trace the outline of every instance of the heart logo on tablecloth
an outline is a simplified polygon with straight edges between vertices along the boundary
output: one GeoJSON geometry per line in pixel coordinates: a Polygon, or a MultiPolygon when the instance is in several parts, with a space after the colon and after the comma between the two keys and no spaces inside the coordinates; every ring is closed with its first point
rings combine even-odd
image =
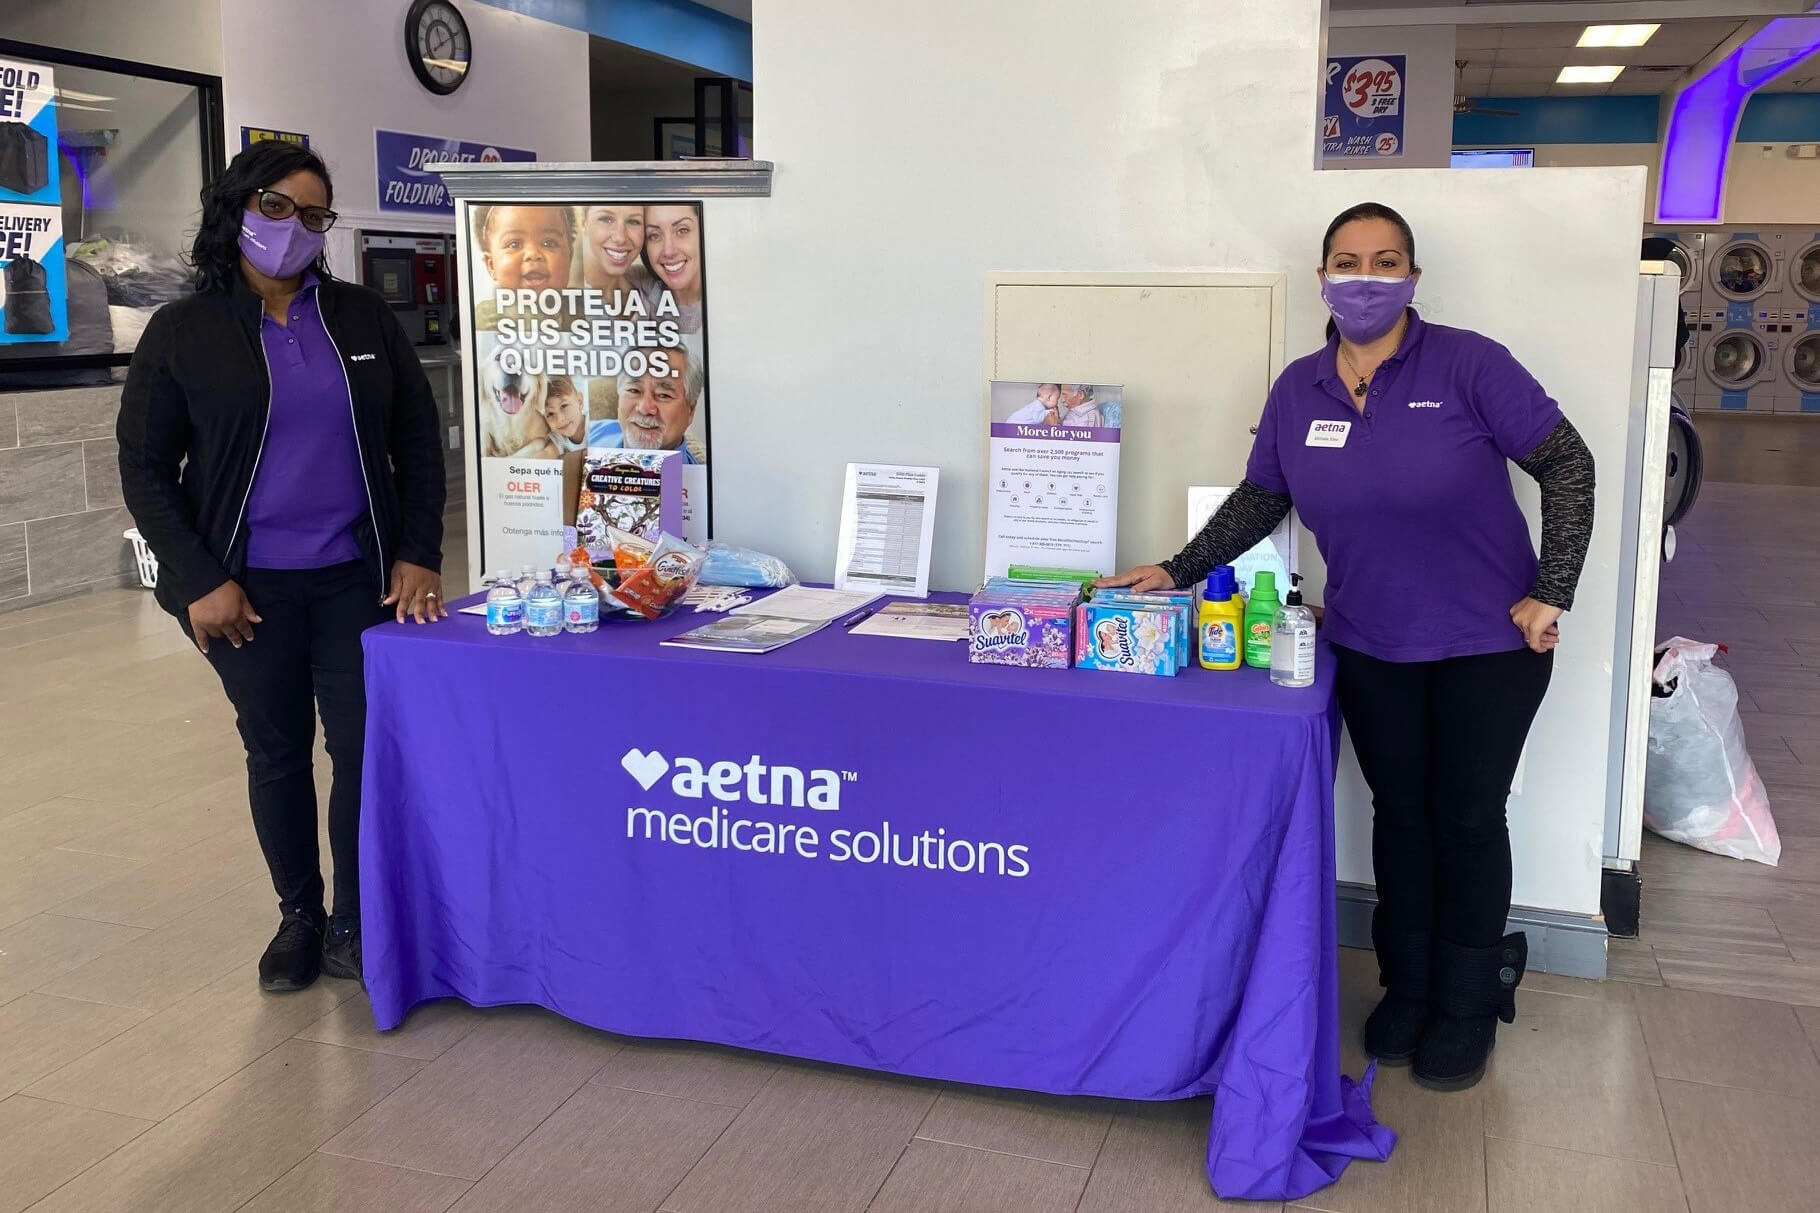
{"type": "Polygon", "coordinates": [[[646,752],[634,747],[621,758],[622,768],[635,779],[645,791],[649,791],[669,770],[670,764],[662,754],[655,751],[646,752]]]}

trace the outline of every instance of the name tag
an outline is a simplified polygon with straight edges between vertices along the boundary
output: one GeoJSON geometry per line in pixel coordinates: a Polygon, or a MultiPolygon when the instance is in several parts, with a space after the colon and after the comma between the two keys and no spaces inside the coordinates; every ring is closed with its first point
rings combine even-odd
{"type": "Polygon", "coordinates": [[[1306,440],[1306,446],[1313,447],[1340,448],[1346,445],[1352,423],[1348,421],[1317,420],[1312,422],[1306,440]]]}

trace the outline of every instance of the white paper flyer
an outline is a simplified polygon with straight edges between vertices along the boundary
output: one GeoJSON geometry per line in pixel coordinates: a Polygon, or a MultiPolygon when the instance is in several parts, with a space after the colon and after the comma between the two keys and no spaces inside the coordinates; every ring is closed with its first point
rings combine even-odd
{"type": "Polygon", "coordinates": [[[1004,575],[1013,563],[1109,573],[1117,571],[1115,550],[1123,387],[1111,385],[993,381],[991,387],[985,576],[1004,575]]]}

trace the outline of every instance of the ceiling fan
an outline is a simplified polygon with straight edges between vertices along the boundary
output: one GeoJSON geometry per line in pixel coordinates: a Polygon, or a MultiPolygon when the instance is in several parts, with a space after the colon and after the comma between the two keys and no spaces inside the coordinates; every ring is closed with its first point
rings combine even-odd
{"type": "MultiPolygon", "coordinates": [[[[1476,100],[1468,97],[1457,90],[1453,99],[1453,113],[1457,115],[1518,116],[1517,111],[1480,105],[1476,100]]],[[[1454,63],[1456,70],[1456,90],[1462,87],[1459,83],[1464,68],[1469,61],[1456,59],[1454,63]]]]}

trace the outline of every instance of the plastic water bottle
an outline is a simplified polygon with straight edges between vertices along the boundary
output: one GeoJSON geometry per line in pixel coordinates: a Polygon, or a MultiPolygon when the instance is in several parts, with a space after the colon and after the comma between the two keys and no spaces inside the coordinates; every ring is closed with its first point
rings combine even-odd
{"type": "Polygon", "coordinates": [[[531,592],[536,582],[537,574],[534,565],[527,564],[523,566],[517,580],[517,587],[521,596],[528,601],[531,592]]]}
{"type": "Polygon", "coordinates": [[[583,634],[595,632],[599,626],[600,598],[586,568],[576,567],[571,570],[569,583],[563,594],[563,629],[571,633],[583,634]]]}
{"type": "Polygon", "coordinates": [[[558,557],[554,567],[554,584],[559,591],[566,592],[566,588],[571,578],[573,566],[569,555],[565,553],[558,557]]]}
{"type": "Polygon", "coordinates": [[[494,635],[512,635],[524,629],[526,610],[524,599],[519,593],[515,583],[505,570],[501,570],[494,577],[486,599],[486,619],[489,632],[494,635]]]}
{"type": "Polygon", "coordinates": [[[525,628],[533,637],[548,637],[558,635],[563,631],[563,599],[551,583],[551,574],[547,572],[537,572],[532,590],[525,600],[525,628]]]}

